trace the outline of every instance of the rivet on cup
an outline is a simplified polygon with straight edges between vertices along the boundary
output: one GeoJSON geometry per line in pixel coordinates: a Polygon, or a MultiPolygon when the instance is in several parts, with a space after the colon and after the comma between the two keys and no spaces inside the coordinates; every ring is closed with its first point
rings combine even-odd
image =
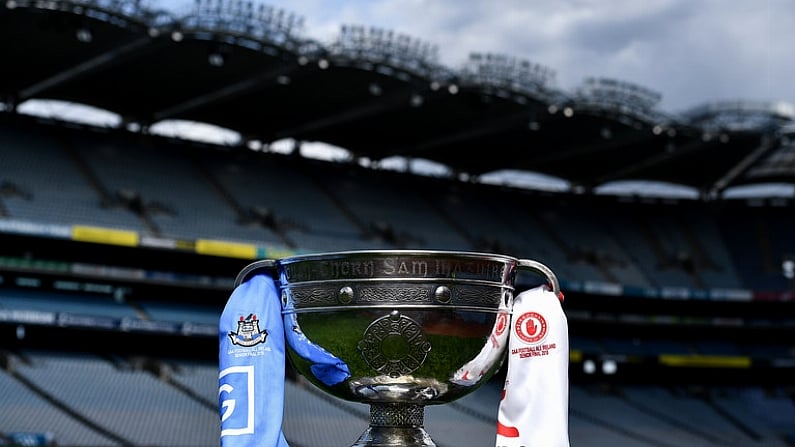
{"type": "Polygon", "coordinates": [[[353,290],[351,286],[346,286],[341,288],[338,294],[338,301],[342,304],[349,304],[353,299],[353,290]]]}
{"type": "Polygon", "coordinates": [[[451,292],[449,288],[445,286],[438,286],[435,291],[436,300],[441,303],[449,303],[451,299],[451,292]]]}

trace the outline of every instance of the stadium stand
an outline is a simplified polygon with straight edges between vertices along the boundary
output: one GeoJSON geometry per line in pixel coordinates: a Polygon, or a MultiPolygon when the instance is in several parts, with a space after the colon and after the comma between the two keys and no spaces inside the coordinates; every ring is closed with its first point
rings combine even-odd
{"type": "MultiPolygon", "coordinates": [[[[37,244],[24,244],[19,253],[14,252],[13,243],[9,243],[2,264],[4,268],[4,286],[0,292],[0,308],[4,313],[11,336],[19,341],[5,345],[10,349],[6,363],[11,374],[6,380],[13,384],[16,376],[29,385],[20,395],[29,394],[32,387],[36,401],[41,415],[61,411],[60,407],[68,406],[63,422],[54,423],[50,417],[44,417],[40,426],[9,419],[2,432],[9,434],[52,433],[60,445],[202,445],[215,442],[218,432],[190,428],[196,420],[202,420],[203,429],[209,424],[218,428],[213,399],[214,389],[206,385],[215,382],[217,373],[211,358],[212,349],[195,356],[205,359],[198,366],[175,367],[169,374],[164,366],[155,372],[139,370],[135,375],[136,367],[128,365],[123,367],[92,366],[91,357],[76,356],[61,360],[58,351],[35,355],[12,346],[35,338],[40,329],[33,327],[16,313],[34,313],[35,317],[65,325],[91,327],[90,333],[103,327],[112,332],[114,327],[145,327],[175,334],[193,331],[208,338],[213,334],[231,280],[212,278],[209,274],[236,273],[242,263],[219,269],[205,266],[195,260],[170,262],[163,261],[163,271],[154,270],[162,266],[142,261],[159,255],[141,255],[147,250],[143,247],[131,264],[126,256],[109,255],[112,251],[100,250],[97,255],[68,248],[62,252],[57,248],[40,250],[37,244]],[[88,407],[97,403],[80,401],[83,392],[73,391],[74,395],[58,389],[47,389],[45,385],[50,360],[56,364],[60,361],[72,362],[76,377],[72,379],[76,387],[88,377],[104,374],[114,386],[129,386],[136,390],[129,393],[143,393],[142,382],[165,381],[147,393],[157,396],[171,396],[185,409],[166,409],[173,424],[185,428],[185,433],[172,433],[173,438],[156,437],[143,439],[133,427],[127,427],[115,420],[98,418],[96,409],[88,407]],[[199,284],[212,290],[212,298],[203,298],[191,289],[190,283],[199,284]],[[178,391],[165,392],[158,387],[172,387],[179,383],[178,391]],[[25,327],[23,336],[10,330],[12,328],[25,327]],[[158,287],[157,282],[170,283],[172,287],[158,287]],[[148,281],[156,285],[150,286],[139,285],[148,281]],[[187,278],[187,285],[180,285],[182,278],[187,278]],[[67,276],[60,279],[48,278],[54,276],[67,276]],[[203,416],[191,416],[195,411],[203,416]],[[68,428],[80,424],[80,429],[68,428]],[[49,256],[57,259],[41,259],[49,256]],[[87,283],[96,283],[88,288],[87,283]],[[136,377],[150,377],[145,380],[136,377]]],[[[506,251],[528,256],[534,253],[549,253],[556,271],[564,282],[576,287],[577,281],[608,284],[612,282],[640,289],[674,285],[678,289],[697,290],[697,284],[685,269],[678,270],[683,282],[677,282],[661,273],[665,267],[658,263],[661,258],[654,254],[653,241],[664,247],[680,247],[688,237],[685,230],[674,224],[665,210],[633,204],[624,205],[606,201],[598,213],[589,205],[575,206],[578,198],[570,197],[570,202],[544,196],[533,196],[524,191],[509,191],[501,187],[479,187],[469,184],[453,185],[445,190],[438,208],[426,208],[415,217],[424,223],[433,221],[429,216],[447,216],[447,220],[440,220],[436,225],[451,234],[458,235],[460,244],[468,249],[506,251]],[[513,196],[511,202],[518,205],[514,213],[496,210],[488,200],[496,193],[513,196]],[[655,222],[655,239],[648,238],[632,223],[634,218],[655,222]],[[612,257],[604,260],[587,254],[583,247],[590,247],[592,254],[601,253],[612,257]],[[488,228],[505,228],[493,233],[491,242],[475,235],[490,235],[488,228]],[[585,231],[576,223],[586,219],[595,223],[585,231]],[[531,211],[535,206],[544,210],[541,217],[531,211]],[[642,263],[648,259],[658,260],[650,263],[642,263]],[[471,195],[461,191],[475,190],[471,195]],[[616,267],[623,264],[623,270],[616,267]]],[[[183,240],[190,240],[191,236],[242,242],[253,241],[282,250],[334,250],[349,249],[348,240],[359,241],[353,248],[364,247],[390,248],[402,246],[396,239],[377,238],[360,222],[366,222],[369,216],[380,216],[362,211],[367,205],[358,206],[354,190],[377,190],[374,186],[378,181],[380,191],[392,186],[392,191],[419,203],[424,203],[420,192],[431,184],[438,191],[446,186],[437,179],[414,178],[412,187],[402,187],[397,177],[394,184],[383,182],[384,176],[360,169],[333,165],[325,167],[319,162],[309,162],[310,168],[302,166],[293,158],[268,155],[260,158],[249,155],[251,162],[221,163],[219,154],[208,153],[202,163],[213,180],[193,189],[194,198],[204,194],[221,197],[227,194],[239,203],[255,203],[263,198],[257,194],[246,194],[248,182],[256,182],[263,191],[277,190],[287,184],[292,192],[303,191],[299,196],[315,198],[308,201],[292,200],[288,208],[279,208],[279,201],[272,201],[275,213],[286,221],[297,223],[288,231],[274,232],[261,231],[252,237],[244,231],[232,231],[227,228],[247,228],[235,213],[236,207],[220,199],[212,206],[225,208],[227,214],[207,210],[208,219],[226,220],[227,229],[221,224],[192,229],[195,233],[180,234],[183,240]],[[348,189],[332,189],[316,179],[318,175],[347,179],[348,189]],[[295,237],[298,232],[305,234],[327,235],[336,234],[341,237],[330,237],[314,246],[309,239],[295,237]],[[329,217],[329,222],[341,222],[334,228],[318,227],[317,223],[326,221],[316,216],[318,212],[329,217]],[[260,168],[273,170],[272,175],[258,176],[260,168]],[[345,209],[335,206],[344,197],[345,209]],[[300,183],[292,183],[297,176],[303,179],[300,183]],[[241,183],[235,191],[235,182],[241,183]],[[325,203],[325,211],[319,205],[325,203]]],[[[713,311],[723,304],[702,300],[705,311],[689,305],[686,310],[671,310],[668,302],[678,307],[682,302],[639,297],[627,297],[619,300],[632,300],[632,304],[623,309],[621,304],[606,306],[605,300],[619,299],[577,292],[572,288],[567,294],[572,324],[572,351],[595,361],[614,358],[623,359],[628,363],[619,362],[619,370],[627,370],[626,375],[632,375],[633,362],[644,364],[667,355],[691,358],[698,356],[709,358],[751,358],[770,365],[779,364],[787,371],[794,358],[792,345],[782,339],[769,342],[775,335],[764,334],[768,329],[790,325],[791,312],[776,316],[754,309],[758,315],[746,314],[750,306],[737,312],[733,310],[723,317],[713,311]],[[710,336],[699,327],[716,326],[721,332],[730,332],[737,324],[739,333],[730,337],[710,336]],[[692,340],[681,334],[671,337],[670,330],[696,335],[692,340]],[[700,326],[688,331],[686,327],[688,317],[700,326]],[[649,323],[659,329],[634,330],[633,325],[648,328],[649,323]],[[623,329],[604,331],[604,325],[613,325],[623,329]],[[652,308],[645,307],[649,299],[658,302],[652,308]]],[[[695,418],[711,417],[723,424],[736,424],[737,416],[730,416],[729,410],[713,410],[673,421],[668,418],[684,414],[680,411],[665,411],[661,401],[654,405],[655,411],[641,410],[625,403],[609,404],[609,419],[594,418],[590,413],[612,401],[614,392],[632,391],[649,402],[659,399],[659,388],[653,395],[644,387],[624,389],[620,384],[614,384],[610,393],[579,384],[583,374],[575,371],[572,376],[572,436],[579,445],[588,445],[586,440],[596,435],[593,445],[603,445],[611,440],[621,445],[725,445],[726,439],[737,439],[731,436],[724,438],[710,434],[722,430],[717,422],[714,427],[697,424],[698,430],[687,424],[695,418]],[[663,438],[656,430],[667,424],[672,425],[665,442],[649,440],[663,438]],[[634,428],[627,432],[627,425],[634,428]],[[591,390],[586,394],[581,389],[591,390]]],[[[291,440],[297,445],[318,445],[320,435],[296,428],[319,425],[323,420],[350,419],[349,425],[334,425],[334,430],[321,436],[331,436],[341,445],[352,442],[366,422],[366,411],[352,404],[330,401],[296,379],[295,385],[289,385],[294,394],[288,400],[295,408],[286,408],[291,440]],[[328,402],[322,406],[316,402],[324,399],[328,402]],[[305,408],[313,408],[308,415],[305,408]]],[[[459,445],[463,440],[488,439],[493,432],[493,412],[490,420],[486,408],[495,408],[493,400],[497,383],[492,383],[477,396],[473,396],[471,407],[462,402],[448,408],[430,409],[427,416],[429,431],[438,433],[436,441],[441,445],[459,445]],[[473,418],[466,426],[471,432],[450,429],[464,417],[473,418]],[[478,396],[487,402],[492,399],[491,403],[477,403],[478,396]]],[[[711,250],[702,249],[723,265],[741,270],[748,251],[739,259],[732,255],[732,247],[742,247],[742,242],[732,245],[731,225],[724,241],[708,229],[724,230],[722,216],[694,206],[688,221],[702,224],[695,229],[703,236],[689,239],[714,246],[711,250]]],[[[753,424],[747,431],[748,442],[735,445],[787,445],[783,438],[787,431],[785,424],[768,426],[753,424]]],[[[702,281],[716,288],[746,287],[745,279],[753,275],[703,275],[714,264],[697,270],[702,281]]],[[[185,152],[182,146],[173,147],[173,155],[164,154],[172,148],[167,142],[158,141],[159,151],[150,153],[147,159],[157,164],[162,157],[163,163],[185,152]]],[[[749,372],[749,383],[743,384],[746,394],[738,392],[732,399],[759,399],[751,390],[771,390],[749,372]]],[[[35,222],[55,224],[70,221],[57,213],[51,220],[35,220],[35,214],[27,215],[8,207],[8,215],[35,222]]],[[[139,227],[142,235],[166,239],[172,233],[160,231],[161,226],[142,223],[139,227]]],[[[701,397],[685,394],[668,399],[683,399],[694,408],[693,412],[713,404],[701,397]]],[[[41,128],[40,134],[50,135],[62,132],[75,133],[73,138],[79,138],[79,132],[57,126],[50,130],[50,124],[38,124],[41,128]]],[[[114,397],[114,405],[120,406],[119,413],[136,411],[132,402],[114,397]]],[[[101,195],[90,187],[85,192],[94,198],[92,206],[98,210],[102,209],[101,195]]],[[[396,228],[414,229],[413,220],[392,220],[396,228]]],[[[761,403],[755,400],[757,413],[775,407],[774,401],[761,403]]],[[[197,216],[190,213],[184,221],[178,213],[174,218],[182,222],[174,227],[187,226],[197,216]]],[[[35,177],[20,176],[14,180],[21,184],[35,184],[35,177]]],[[[103,180],[105,173],[96,175],[94,184],[103,189],[109,181],[103,180]]],[[[63,181],[78,184],[86,172],[76,169],[72,173],[77,179],[63,181]]],[[[118,220],[109,227],[119,229],[136,228],[118,220]]],[[[432,243],[426,245],[416,238],[410,245],[419,247],[440,248],[432,243]]],[[[167,197],[154,187],[148,194],[155,199],[167,197]]],[[[757,222],[766,222],[767,214],[746,217],[757,222]]],[[[198,170],[184,174],[192,179],[209,177],[196,175],[198,170]]],[[[746,232],[737,232],[738,241],[749,239],[746,232]]],[[[580,368],[584,364],[575,357],[571,367],[580,368]]],[[[787,409],[776,408],[776,413],[786,418],[787,409]]],[[[108,147],[114,144],[113,138],[103,135],[108,147]]],[[[13,157],[20,156],[7,148],[3,151],[13,157]]],[[[40,207],[47,208],[49,201],[42,198],[40,207]]],[[[784,386],[777,393],[781,396],[788,396],[784,386]]],[[[95,159],[96,173],[104,169],[95,159]]],[[[57,143],[53,143],[49,150],[63,148],[57,143]]],[[[37,204],[43,194],[30,199],[37,204]]],[[[138,424],[148,424],[145,419],[137,418],[138,424]]],[[[58,367],[59,375],[66,371],[67,367],[58,367]]],[[[160,185],[164,190],[173,191],[168,185],[160,185]]],[[[122,139],[118,147],[130,144],[122,139]]],[[[64,376],[58,383],[68,384],[64,376]]],[[[20,175],[29,175],[26,170],[20,170],[20,175]]],[[[123,178],[119,175],[106,177],[112,179],[123,178]]],[[[744,210],[737,208],[738,219],[744,210]]],[[[755,418],[768,422],[762,415],[755,418]]],[[[203,153],[203,148],[196,148],[197,153],[203,153]]],[[[181,166],[197,166],[182,162],[181,166]]],[[[132,360],[116,360],[124,364],[132,360]]],[[[42,248],[50,245],[45,239],[42,248]]],[[[157,405],[151,402],[138,406],[157,405]]],[[[665,205],[678,210],[677,205],[665,205]]],[[[703,371],[695,371],[699,378],[703,371]]],[[[702,260],[693,265],[704,265],[702,260]]],[[[159,359],[156,355],[149,353],[152,358],[159,359]]],[[[429,232],[428,239],[435,240],[429,232]]],[[[83,146],[90,148],[90,141],[83,146]]],[[[735,210],[720,210],[725,213],[735,210]]]]}
{"type": "MultiPolygon", "coordinates": [[[[0,6],[0,57],[19,62],[0,70],[0,422],[0,446],[218,446],[217,322],[238,271],[252,260],[340,250],[410,248],[491,252],[543,261],[561,279],[570,331],[570,436],[573,446],[795,446],[795,311],[791,305],[795,284],[781,264],[795,258],[793,198],[731,198],[722,194],[731,186],[793,180],[791,117],[774,106],[717,103],[674,118],[653,108],[659,96],[647,89],[611,80],[590,79],[575,95],[557,90],[543,67],[493,55],[473,55],[462,73],[440,66],[420,41],[408,51],[372,30],[347,27],[330,47],[301,37],[296,19],[267,20],[240,9],[219,10],[198,1],[197,10],[182,17],[132,2],[74,1],[33,2],[14,0],[0,6]],[[31,98],[76,101],[119,113],[121,124],[109,127],[22,114],[17,107],[31,98]],[[150,125],[168,118],[202,121],[237,130],[244,140],[229,146],[149,133],[150,125]],[[617,196],[593,192],[611,180],[658,179],[695,188],[694,198],[617,196]],[[479,182],[480,175],[509,167],[538,171],[569,180],[572,189],[553,191],[479,182]],[[451,174],[430,176],[383,166],[393,155],[444,163],[451,174]],[[342,162],[304,157],[300,145],[320,140],[351,151],[342,162]],[[293,138],[295,150],[283,154],[269,146],[282,138],[293,138]],[[76,30],[97,37],[93,45],[70,37],[76,30]]],[[[288,366],[284,431],[292,447],[351,445],[368,424],[368,407],[322,394],[288,366]]],[[[477,391],[453,403],[427,408],[426,423],[438,446],[492,446],[504,370],[477,391]]],[[[520,278],[519,291],[534,285],[531,278],[520,278]]]]}

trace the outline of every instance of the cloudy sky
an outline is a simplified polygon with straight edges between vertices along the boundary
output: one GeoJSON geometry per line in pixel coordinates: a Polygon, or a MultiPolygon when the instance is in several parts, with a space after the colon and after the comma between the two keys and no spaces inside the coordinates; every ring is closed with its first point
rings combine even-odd
{"type": "MultiPolygon", "coordinates": [[[[471,52],[497,53],[540,64],[554,71],[557,87],[572,91],[586,77],[610,77],[642,86],[663,95],[659,106],[666,112],[677,112],[712,101],[734,100],[795,102],[795,0],[386,0],[271,0],[261,2],[296,14],[305,20],[305,35],[325,42],[331,40],[343,24],[373,26],[404,34],[439,47],[440,62],[452,68],[460,66],[471,52]]],[[[169,0],[177,10],[184,0],[169,0]]]]}

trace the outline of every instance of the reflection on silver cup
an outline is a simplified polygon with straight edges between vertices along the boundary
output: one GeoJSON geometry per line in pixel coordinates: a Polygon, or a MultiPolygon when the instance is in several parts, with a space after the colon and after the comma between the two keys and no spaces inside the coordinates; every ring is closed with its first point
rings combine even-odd
{"type": "Polygon", "coordinates": [[[352,447],[377,446],[435,446],[434,442],[424,428],[424,406],[451,402],[474,391],[493,376],[504,361],[517,271],[526,270],[541,276],[558,294],[559,285],[553,272],[542,263],[502,255],[470,252],[419,250],[396,250],[376,251],[362,250],[301,255],[280,259],[253,262],[239,273],[236,283],[241,284],[252,272],[267,269],[276,277],[280,289],[289,359],[296,370],[323,391],[342,399],[369,404],[371,409],[370,425],[352,447]]]}

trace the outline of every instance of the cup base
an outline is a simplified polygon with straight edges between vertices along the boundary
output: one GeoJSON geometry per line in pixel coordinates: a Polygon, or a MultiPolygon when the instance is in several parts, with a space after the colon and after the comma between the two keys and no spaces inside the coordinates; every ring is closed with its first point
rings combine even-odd
{"type": "Polygon", "coordinates": [[[419,447],[424,446],[435,447],[436,445],[424,428],[424,405],[419,404],[401,403],[371,403],[370,408],[370,426],[351,447],[419,447]]]}
{"type": "Polygon", "coordinates": [[[351,447],[418,447],[422,446],[433,447],[437,446],[423,427],[371,427],[367,429],[351,447]]]}

